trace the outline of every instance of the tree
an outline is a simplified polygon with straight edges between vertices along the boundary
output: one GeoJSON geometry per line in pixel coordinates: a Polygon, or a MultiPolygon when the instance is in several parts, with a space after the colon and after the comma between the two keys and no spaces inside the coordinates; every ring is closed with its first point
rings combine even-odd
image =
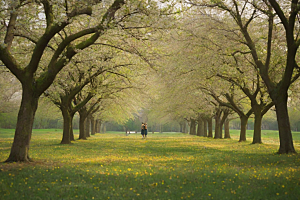
{"type": "Polygon", "coordinates": [[[262,1],[238,1],[234,0],[228,1],[219,1],[208,2],[204,4],[190,1],[191,4],[221,10],[230,15],[237,26],[241,36],[240,40],[250,51],[251,58],[254,65],[257,69],[267,88],[269,94],[275,106],[279,131],[280,145],[278,153],[295,153],[291,131],[287,106],[288,96],[288,90],[290,86],[300,75],[297,69],[299,68],[295,58],[300,44],[300,40],[297,36],[299,20],[296,20],[300,8],[298,4],[299,0],[294,0],[290,1],[289,6],[283,1],[270,0],[262,1]],[[262,24],[268,28],[262,33],[265,33],[265,39],[262,45],[262,40],[256,40],[256,32],[251,31],[250,27],[256,27],[258,31],[261,30],[262,24]],[[286,55],[285,64],[281,62],[277,62],[276,58],[272,56],[274,51],[280,51],[286,55]],[[279,38],[283,33],[285,36],[284,47],[279,38]],[[274,23],[279,20],[282,23],[274,23]],[[277,73],[274,76],[274,70],[277,73]]]}
{"type": "Polygon", "coordinates": [[[115,16],[117,11],[121,9],[124,4],[124,0],[115,0],[109,7],[103,6],[104,14],[92,15],[93,8],[102,1],[77,2],[76,5],[66,1],[60,5],[55,5],[51,2],[47,0],[39,2],[22,0],[18,2],[13,1],[5,6],[6,15],[8,23],[6,27],[5,35],[1,35],[4,42],[0,45],[0,59],[4,64],[16,77],[21,83],[22,87],[22,99],[17,122],[14,140],[9,157],[5,162],[26,161],[30,161],[29,152],[29,147],[34,117],[38,104],[38,99],[43,93],[52,83],[56,76],[72,59],[77,53],[95,43],[100,36],[113,26],[115,16]],[[93,24],[89,24],[85,27],[78,28],[78,21],[86,21],[85,15],[94,17],[98,16],[101,18],[95,20],[93,24]],[[20,50],[19,48],[28,54],[29,60],[19,60],[15,52],[20,50]],[[28,19],[35,19],[37,21],[42,21],[37,29],[36,23],[20,24],[28,19]],[[23,46],[17,45],[17,41],[25,41],[23,46]],[[22,30],[31,30],[35,33],[28,34],[22,30]],[[24,12],[27,8],[31,11],[35,10],[38,12],[24,12]],[[36,13],[34,16],[27,17],[32,13],[36,13]],[[16,40],[15,37],[20,37],[20,40],[16,40]],[[43,11],[39,10],[42,5],[43,11]],[[45,18],[40,16],[44,14],[45,18]],[[55,9],[59,9],[57,13],[55,9]]]}

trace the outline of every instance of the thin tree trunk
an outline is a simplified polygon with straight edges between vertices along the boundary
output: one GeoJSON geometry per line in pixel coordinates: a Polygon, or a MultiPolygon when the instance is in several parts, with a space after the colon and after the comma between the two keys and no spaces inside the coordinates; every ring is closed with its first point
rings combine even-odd
{"type": "Polygon", "coordinates": [[[214,139],[219,139],[221,138],[221,134],[220,132],[221,126],[220,128],[221,124],[221,119],[220,119],[222,112],[220,109],[218,109],[215,115],[215,134],[214,139]]]}
{"type": "Polygon", "coordinates": [[[223,138],[223,133],[222,135],[224,125],[226,120],[227,119],[229,114],[229,110],[228,109],[224,109],[226,110],[223,110],[223,115],[220,121],[220,138],[223,138]]]}
{"type": "Polygon", "coordinates": [[[90,116],[88,115],[85,121],[85,130],[86,134],[85,132],[86,136],[86,137],[90,137],[90,123],[91,125],[90,120],[90,116]]]}
{"type": "Polygon", "coordinates": [[[96,133],[96,125],[94,117],[92,115],[91,120],[91,135],[95,135],[96,133]]]}
{"type": "Polygon", "coordinates": [[[102,122],[103,121],[99,120],[98,125],[98,132],[101,133],[101,128],[102,122]]]}
{"type": "Polygon", "coordinates": [[[208,137],[211,137],[212,139],[213,135],[213,128],[212,123],[213,125],[212,121],[212,117],[208,117],[210,118],[207,118],[208,128],[208,137]]]}
{"type": "Polygon", "coordinates": [[[187,129],[186,122],[184,122],[183,125],[183,133],[187,133],[188,132],[187,129]]]}
{"type": "Polygon", "coordinates": [[[103,126],[103,133],[106,133],[106,123],[104,121],[103,126]]]}
{"type": "Polygon", "coordinates": [[[203,120],[203,136],[205,137],[209,136],[207,134],[207,121],[204,117],[203,120]]]}
{"type": "Polygon", "coordinates": [[[32,90],[27,87],[23,85],[22,99],[18,115],[14,139],[9,157],[8,158],[5,162],[26,162],[31,161],[31,160],[29,156],[29,147],[32,133],[32,129],[34,120],[35,113],[37,109],[38,105],[38,98],[34,97],[33,93],[34,93],[32,90]]]}

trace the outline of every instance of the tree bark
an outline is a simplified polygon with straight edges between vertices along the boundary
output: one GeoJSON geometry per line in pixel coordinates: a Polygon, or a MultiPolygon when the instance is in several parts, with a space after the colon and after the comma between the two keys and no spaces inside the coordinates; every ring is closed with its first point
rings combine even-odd
{"type": "Polygon", "coordinates": [[[239,142],[246,141],[246,133],[248,118],[247,116],[243,115],[244,116],[240,116],[241,125],[240,136],[239,142]]]}
{"type": "Polygon", "coordinates": [[[96,126],[95,119],[92,115],[91,120],[91,135],[95,135],[96,133],[96,126]]]}
{"type": "Polygon", "coordinates": [[[223,138],[223,133],[222,135],[224,125],[227,118],[229,114],[229,109],[223,109],[223,115],[220,121],[220,138],[223,138]]]}
{"type": "Polygon", "coordinates": [[[85,123],[87,116],[87,112],[85,108],[83,108],[79,110],[79,117],[80,115],[79,120],[79,139],[81,139],[86,140],[87,138],[85,128],[85,123]]]}
{"type": "Polygon", "coordinates": [[[283,94],[282,96],[278,97],[277,101],[274,102],[275,104],[277,119],[279,131],[280,146],[278,152],[280,154],[296,153],[295,149],[294,148],[292,135],[291,131],[289,118],[287,106],[287,94],[283,94]]]}
{"type": "Polygon", "coordinates": [[[183,124],[183,133],[187,133],[188,132],[187,129],[187,123],[185,121],[183,124]]]}
{"type": "MultiPolygon", "coordinates": [[[[71,123],[70,135],[70,139],[71,141],[75,141],[73,129],[73,123],[71,123]]],[[[73,122],[73,117],[72,120],[73,122]]]]}
{"type": "Polygon", "coordinates": [[[179,123],[180,127],[180,132],[183,133],[183,124],[181,123],[179,123]]]}
{"type": "Polygon", "coordinates": [[[202,136],[206,137],[208,136],[207,133],[207,121],[204,117],[203,122],[203,131],[204,135],[202,136]]]}
{"type": "Polygon", "coordinates": [[[221,132],[220,134],[221,126],[220,128],[221,124],[221,120],[220,117],[222,113],[222,111],[218,108],[216,113],[215,116],[215,134],[214,139],[220,139],[221,137],[221,132]]]}
{"type": "Polygon", "coordinates": [[[103,126],[103,133],[106,133],[106,123],[104,121],[103,126]]]}
{"type": "Polygon", "coordinates": [[[196,120],[195,119],[191,119],[190,131],[190,135],[196,135],[196,120]]]}
{"type": "Polygon", "coordinates": [[[259,106],[255,106],[253,110],[254,110],[254,117],[255,115],[254,124],[254,128],[253,139],[252,144],[257,144],[258,142],[258,144],[262,143],[261,136],[261,129],[262,119],[261,108],[260,110],[259,106]]]}
{"type": "Polygon", "coordinates": [[[201,117],[200,115],[198,118],[197,136],[204,136],[203,129],[203,121],[201,117]]]}
{"type": "Polygon", "coordinates": [[[86,137],[90,137],[90,123],[91,125],[90,115],[88,115],[85,121],[85,133],[86,137]]]}
{"type": "Polygon", "coordinates": [[[212,121],[212,117],[208,117],[210,118],[207,118],[208,128],[208,137],[211,137],[212,139],[213,135],[213,130],[212,121]]]}
{"type": "Polygon", "coordinates": [[[98,125],[98,132],[101,133],[101,128],[102,122],[103,121],[99,120],[98,125]]]}
{"type": "Polygon", "coordinates": [[[15,132],[14,139],[9,157],[8,158],[5,162],[27,162],[31,161],[30,157],[29,156],[29,149],[30,141],[32,134],[32,130],[34,119],[35,113],[37,109],[38,105],[38,97],[36,97],[35,98],[33,89],[29,86],[25,85],[22,85],[23,90],[22,95],[22,99],[18,115],[16,128],[15,132]]]}
{"type": "Polygon", "coordinates": [[[63,117],[63,136],[61,142],[61,144],[70,144],[71,142],[71,138],[72,122],[72,117],[68,110],[66,108],[62,107],[59,109],[61,109],[63,117]]]}
{"type": "Polygon", "coordinates": [[[229,124],[230,120],[228,118],[225,120],[224,127],[224,131],[225,133],[224,138],[226,139],[230,139],[231,137],[230,138],[230,133],[229,124]]]}

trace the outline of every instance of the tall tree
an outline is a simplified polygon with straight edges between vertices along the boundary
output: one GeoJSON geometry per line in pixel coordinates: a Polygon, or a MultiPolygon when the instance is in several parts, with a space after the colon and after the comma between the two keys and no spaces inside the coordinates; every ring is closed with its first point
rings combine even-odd
{"type": "Polygon", "coordinates": [[[26,161],[30,161],[29,152],[29,146],[31,138],[33,122],[38,103],[38,99],[43,93],[52,83],[56,76],[70,61],[77,53],[95,43],[100,36],[113,26],[115,14],[124,4],[124,0],[115,0],[109,7],[103,6],[104,15],[92,15],[93,7],[101,3],[101,1],[96,1],[78,2],[72,5],[71,1],[66,1],[60,5],[56,5],[52,2],[47,0],[37,1],[29,1],[23,0],[21,1],[12,1],[7,4],[5,9],[8,23],[6,29],[5,35],[2,35],[3,42],[0,46],[0,59],[4,64],[17,78],[21,82],[22,88],[22,100],[18,116],[14,140],[9,157],[5,162],[26,161]],[[28,52],[30,57],[28,61],[20,61],[15,53],[17,42],[14,42],[16,37],[20,37],[26,39],[27,43],[32,42],[29,46],[31,48],[28,52]],[[80,16],[90,16],[90,18],[99,17],[98,22],[75,30],[74,25],[87,20],[89,17],[85,18],[80,16]],[[26,20],[34,18],[37,21],[43,21],[40,25],[38,30],[36,30],[37,24],[32,22],[22,23],[26,20]],[[26,19],[26,15],[30,15],[36,13],[36,15],[26,19]],[[26,8],[32,11],[35,9],[37,12],[26,12],[26,8]],[[23,30],[37,31],[31,34],[23,30]],[[40,6],[44,9],[39,11],[40,6]],[[57,39],[59,35],[62,39],[57,39]]]}
{"type": "Polygon", "coordinates": [[[300,43],[298,36],[299,28],[298,12],[300,11],[299,0],[293,0],[289,2],[272,0],[258,1],[238,1],[234,0],[228,1],[221,1],[216,1],[205,3],[194,1],[189,1],[194,5],[199,5],[219,9],[229,14],[237,26],[241,36],[241,40],[250,51],[253,62],[264,82],[268,90],[270,97],[274,103],[276,110],[277,119],[279,131],[280,145],[278,153],[295,153],[292,136],[287,106],[288,96],[288,90],[290,86],[300,75],[298,69],[299,67],[296,60],[296,56],[300,43]],[[255,32],[251,31],[250,27],[256,26],[258,31],[263,25],[267,27],[264,38],[266,38],[264,44],[261,46],[261,40],[256,40],[255,32]],[[285,63],[278,63],[273,55],[274,50],[281,51],[285,56],[285,63]],[[277,40],[283,33],[285,37],[284,45],[280,46],[281,41],[277,40]],[[277,74],[274,76],[274,70],[277,74]],[[277,23],[279,21],[282,23],[277,23]]]}

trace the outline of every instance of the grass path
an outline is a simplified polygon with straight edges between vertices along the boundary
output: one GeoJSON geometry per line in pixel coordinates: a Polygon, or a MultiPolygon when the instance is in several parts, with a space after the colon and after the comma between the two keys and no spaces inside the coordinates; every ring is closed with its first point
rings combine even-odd
{"type": "MultiPolygon", "coordinates": [[[[84,141],[76,141],[71,145],[59,145],[62,134],[61,130],[43,130],[34,132],[31,144],[30,154],[37,162],[26,164],[14,163],[8,164],[0,163],[0,199],[28,199],[32,200],[39,199],[65,199],[143,199],[198,199],[273,199],[284,199],[295,200],[300,198],[300,155],[278,155],[274,154],[278,149],[277,138],[272,138],[269,134],[265,139],[269,143],[258,145],[251,145],[250,142],[238,143],[236,139],[221,139],[217,140],[176,133],[150,134],[148,139],[142,140],[140,134],[134,134],[127,136],[122,133],[97,134],[84,141]]],[[[8,156],[12,140],[12,131],[0,130],[0,160],[4,161],[8,156]]],[[[297,135],[295,142],[296,151],[300,152],[297,135]]],[[[238,135],[233,134],[233,138],[238,135]]]]}

